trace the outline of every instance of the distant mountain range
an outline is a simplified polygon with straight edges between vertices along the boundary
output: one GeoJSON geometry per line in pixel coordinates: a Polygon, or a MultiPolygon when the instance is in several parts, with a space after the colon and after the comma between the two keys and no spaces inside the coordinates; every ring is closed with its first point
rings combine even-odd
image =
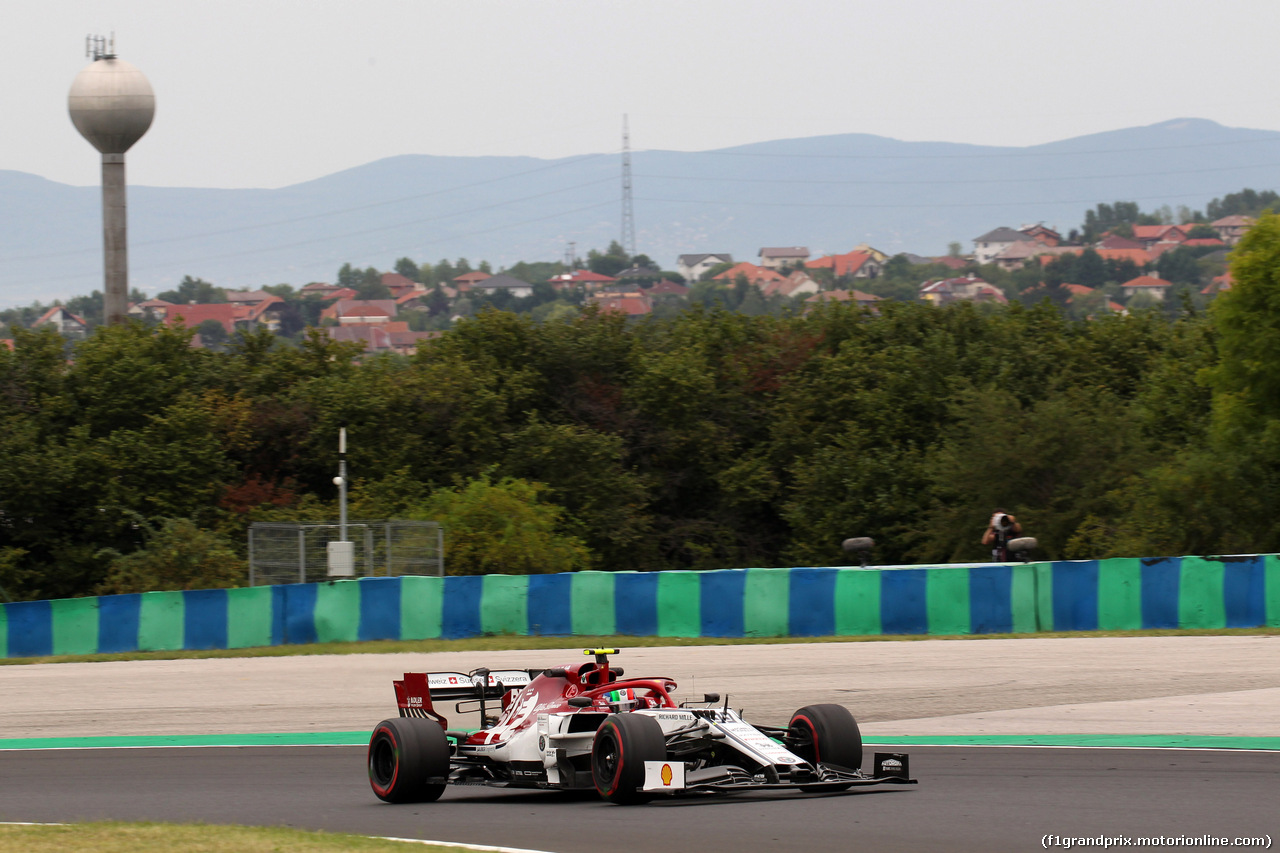
{"type": "MultiPolygon", "coordinates": [[[[1023,148],[903,141],[861,134],[779,140],[705,152],[640,151],[631,155],[638,250],[671,269],[679,253],[731,251],[737,260],[751,260],[762,246],[807,245],[815,254],[848,250],[863,241],[888,253],[942,254],[951,240],[971,249],[971,239],[997,226],[1042,222],[1067,232],[1098,202],[1137,201],[1144,210],[1179,205],[1202,209],[1209,199],[1244,188],[1280,189],[1280,132],[1229,128],[1202,119],[1181,119],[1023,148]]],[[[131,285],[154,294],[191,274],[230,288],[332,280],[343,262],[389,270],[397,258],[489,260],[495,267],[521,260],[557,260],[572,241],[580,255],[620,237],[622,161],[613,153],[548,160],[520,157],[396,156],[278,190],[129,187],[131,285]]],[[[68,297],[101,288],[101,213],[99,187],[73,187],[24,173],[0,170],[0,307],[68,297]]]]}

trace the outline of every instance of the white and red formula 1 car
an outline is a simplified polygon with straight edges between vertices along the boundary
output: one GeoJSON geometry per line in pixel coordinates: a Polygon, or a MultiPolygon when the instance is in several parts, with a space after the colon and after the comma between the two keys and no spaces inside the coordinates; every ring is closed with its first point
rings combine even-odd
{"type": "Polygon", "coordinates": [[[587,649],[594,661],[539,670],[476,670],[470,673],[409,673],[394,683],[400,716],[382,721],[373,731],[368,750],[368,772],[373,792],[392,804],[438,800],[447,784],[579,790],[595,788],[603,798],[618,804],[641,804],[660,794],[718,793],[786,788],[808,791],[834,791],[881,783],[913,784],[906,754],[876,753],[871,775],[861,772],[863,752],[859,728],[847,708],[832,704],[809,705],[795,712],[786,728],[748,724],[716,694],[707,694],[692,708],[671,698],[677,684],[667,677],[623,678],[623,669],[608,662],[617,649],[587,649]],[[453,700],[458,713],[479,711],[482,727],[475,731],[451,730],[436,705],[453,700]]]}

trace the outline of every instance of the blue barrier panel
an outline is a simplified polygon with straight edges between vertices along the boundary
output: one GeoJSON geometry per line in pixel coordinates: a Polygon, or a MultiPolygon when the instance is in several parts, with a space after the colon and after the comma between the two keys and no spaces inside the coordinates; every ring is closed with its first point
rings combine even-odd
{"type": "Polygon", "coordinates": [[[631,636],[656,636],[658,628],[657,605],[658,573],[619,572],[615,576],[615,621],[617,634],[631,636]]]}
{"type": "Polygon", "coordinates": [[[454,576],[444,578],[444,592],[442,630],[442,639],[456,639],[482,635],[482,628],[480,610],[480,603],[483,591],[483,576],[454,576]]]}
{"type": "Polygon", "coordinates": [[[284,605],[283,612],[284,623],[283,632],[283,644],[311,644],[317,642],[317,635],[314,616],[317,596],[317,584],[292,584],[281,587],[284,591],[283,601],[284,605]]]}
{"type": "Polygon", "coordinates": [[[8,617],[8,654],[13,657],[39,657],[53,655],[53,643],[52,608],[50,601],[17,602],[6,605],[8,617]]]}
{"type": "Polygon", "coordinates": [[[1223,594],[1226,628],[1260,627],[1266,625],[1265,600],[1265,556],[1246,557],[1221,557],[1224,569],[1223,582],[1223,594]]]}
{"type": "Polygon", "coordinates": [[[1053,609],[1054,631],[1090,631],[1098,629],[1098,561],[1068,562],[1056,562],[1052,563],[1053,589],[1053,609]]]}
{"type": "Polygon", "coordinates": [[[99,597],[99,630],[98,653],[111,653],[132,652],[137,650],[140,607],[141,603],[140,595],[135,593],[105,596],[99,597]]]}
{"type": "Polygon", "coordinates": [[[1181,558],[1142,559],[1142,599],[1143,629],[1179,628],[1179,594],[1181,567],[1181,558]]]}
{"type": "Polygon", "coordinates": [[[359,641],[378,640],[397,640],[401,638],[401,601],[402,589],[401,578],[363,578],[359,580],[359,613],[358,636],[359,641]]]}
{"type": "Polygon", "coordinates": [[[703,637],[740,637],[744,636],[743,599],[747,572],[743,570],[714,570],[701,573],[700,604],[703,637]]]}
{"type": "Polygon", "coordinates": [[[927,580],[928,569],[908,569],[904,570],[885,570],[881,572],[881,625],[883,634],[928,634],[927,580]]]}
{"type": "Polygon", "coordinates": [[[206,590],[187,590],[182,593],[184,612],[184,650],[224,649],[228,647],[228,622],[227,591],[223,589],[206,590]]]}
{"type": "Polygon", "coordinates": [[[789,580],[788,623],[790,636],[832,636],[836,635],[835,604],[836,580],[841,570],[836,568],[796,568],[791,570],[789,580]]]}
{"type": "Polygon", "coordinates": [[[1013,569],[1009,566],[989,566],[969,568],[970,614],[970,633],[1012,633],[1014,629],[1012,601],[1012,587],[1013,569]]]}
{"type": "Polygon", "coordinates": [[[527,614],[529,635],[571,636],[573,632],[571,600],[572,575],[568,574],[553,574],[549,575],[533,575],[529,576],[527,614]]]}

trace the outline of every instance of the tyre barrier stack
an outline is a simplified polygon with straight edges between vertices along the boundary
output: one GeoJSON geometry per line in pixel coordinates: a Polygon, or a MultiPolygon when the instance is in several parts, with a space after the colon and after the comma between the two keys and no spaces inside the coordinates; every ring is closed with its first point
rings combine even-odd
{"type": "Polygon", "coordinates": [[[996,634],[1059,631],[1280,627],[1280,556],[1254,555],[887,568],[795,568],[686,571],[375,578],[249,588],[175,591],[0,604],[0,657],[33,657],[142,651],[201,650],[292,644],[378,640],[453,639],[485,635],[725,637],[775,637],[996,634]]]}

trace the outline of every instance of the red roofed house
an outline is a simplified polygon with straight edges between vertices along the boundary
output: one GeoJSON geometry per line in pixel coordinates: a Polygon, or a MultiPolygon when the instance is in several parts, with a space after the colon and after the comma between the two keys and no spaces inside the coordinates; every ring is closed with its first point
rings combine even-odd
{"type": "Polygon", "coordinates": [[[1179,243],[1186,239],[1186,227],[1177,225],[1137,225],[1133,226],[1134,240],[1142,244],[1143,248],[1149,248],[1158,242],[1170,242],[1179,243]]]}
{"type": "Polygon", "coordinates": [[[54,306],[41,315],[32,325],[33,329],[46,325],[53,325],[60,334],[66,335],[81,336],[88,333],[88,325],[85,320],[71,313],[61,306],[54,306]]]}
{"type": "Polygon", "coordinates": [[[1192,248],[1199,247],[1222,247],[1226,245],[1225,242],[1218,238],[1189,238],[1180,245],[1192,248]]]}
{"type": "Polygon", "coordinates": [[[966,258],[947,255],[930,258],[931,262],[945,266],[953,270],[958,271],[972,263],[966,258]]]}
{"type": "Polygon", "coordinates": [[[817,293],[805,299],[806,311],[819,304],[830,302],[855,302],[858,306],[876,310],[877,303],[884,301],[883,298],[852,289],[847,290],[836,290],[817,293]]]}
{"type": "Polygon", "coordinates": [[[473,271],[456,277],[451,280],[454,287],[461,293],[467,292],[475,285],[491,277],[490,274],[478,271],[473,271]]]}
{"type": "Polygon", "coordinates": [[[646,291],[650,296],[685,296],[690,292],[690,288],[667,279],[663,279],[655,284],[646,291]]]}
{"type": "Polygon", "coordinates": [[[1034,240],[1046,246],[1055,247],[1061,243],[1062,239],[1061,235],[1055,230],[1040,223],[1032,225],[1024,225],[1017,230],[1030,237],[1034,240]]]}
{"type": "Polygon", "coordinates": [[[624,314],[630,317],[646,315],[652,313],[652,300],[647,296],[623,295],[597,295],[595,301],[601,312],[616,312],[624,314]]]}
{"type": "Polygon", "coordinates": [[[715,276],[712,280],[733,284],[739,275],[744,276],[749,283],[760,286],[766,283],[785,280],[785,276],[775,270],[753,264],[749,262],[741,262],[715,276]]]}
{"type": "Polygon", "coordinates": [[[1222,275],[1214,277],[1209,284],[1200,291],[1202,295],[1214,296],[1221,292],[1231,289],[1235,282],[1231,272],[1228,271],[1222,275]]]}
{"type": "Polygon", "coordinates": [[[877,278],[883,268],[883,261],[878,259],[874,250],[864,250],[856,249],[848,253],[827,256],[806,262],[805,267],[810,270],[819,269],[831,269],[835,278],[877,278]]]}
{"type": "Polygon", "coordinates": [[[385,324],[394,318],[398,310],[395,300],[364,300],[344,299],[336,302],[321,313],[321,320],[330,319],[336,320],[339,325],[374,324],[385,324]]]}
{"type": "Polygon", "coordinates": [[[340,342],[360,342],[364,344],[366,352],[373,353],[395,352],[404,355],[413,355],[421,341],[440,336],[440,332],[410,332],[407,323],[402,321],[393,321],[379,325],[354,325],[326,327],[325,332],[332,340],[340,342]]]}
{"type": "Polygon", "coordinates": [[[595,290],[616,283],[616,278],[584,269],[569,272],[550,277],[549,282],[555,290],[561,290],[568,287],[582,286],[588,290],[595,290]]]}
{"type": "Polygon", "coordinates": [[[389,291],[393,298],[398,298],[407,293],[424,290],[426,289],[422,285],[397,272],[387,272],[381,274],[381,282],[389,291]]]}
{"type": "Polygon", "coordinates": [[[169,310],[176,307],[174,303],[154,298],[130,305],[127,314],[131,317],[137,319],[148,319],[158,321],[164,320],[169,310]]]}
{"type": "Polygon", "coordinates": [[[1240,215],[1234,215],[1221,218],[1210,224],[1218,233],[1219,237],[1227,244],[1232,246],[1236,245],[1243,236],[1257,221],[1251,217],[1240,215]]]}
{"type": "Polygon", "coordinates": [[[1142,242],[1113,234],[1108,234],[1094,245],[1094,249],[1144,249],[1142,242]]]}
{"type": "Polygon", "coordinates": [[[1172,286],[1171,282],[1152,276],[1144,275],[1123,283],[1121,287],[1125,297],[1131,297],[1139,293],[1148,293],[1154,298],[1162,301],[1165,297],[1167,290],[1172,286]]]}
{"type": "Polygon", "coordinates": [[[781,281],[768,282],[762,290],[764,296],[769,297],[775,295],[787,297],[796,297],[802,295],[810,295],[819,293],[821,289],[818,283],[803,270],[795,270],[785,279],[781,281]]]}
{"type": "Polygon", "coordinates": [[[205,322],[210,320],[220,323],[229,336],[234,333],[238,325],[247,326],[250,311],[249,307],[232,303],[206,303],[174,306],[168,313],[164,322],[169,326],[180,326],[191,329],[195,329],[205,322]]]}
{"type": "Polygon", "coordinates": [[[1002,269],[1012,271],[1020,269],[1034,258],[1043,255],[1052,255],[1052,246],[1033,240],[1012,243],[993,257],[992,262],[1002,269]]]}
{"type": "Polygon", "coordinates": [[[1002,291],[982,279],[973,276],[927,281],[921,286],[919,294],[922,299],[936,305],[944,305],[959,301],[988,302],[1007,304],[1008,300],[1002,291]]]}

